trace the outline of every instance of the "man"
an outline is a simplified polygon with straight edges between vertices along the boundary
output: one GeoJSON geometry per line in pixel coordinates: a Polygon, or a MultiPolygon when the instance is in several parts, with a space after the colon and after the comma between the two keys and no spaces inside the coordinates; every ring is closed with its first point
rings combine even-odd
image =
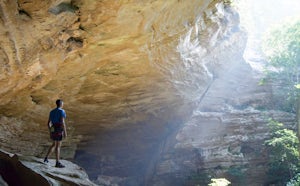
{"type": "Polygon", "coordinates": [[[64,165],[60,163],[60,150],[62,142],[62,138],[65,137],[66,139],[67,135],[66,126],[65,122],[66,114],[64,110],[62,109],[63,107],[63,101],[59,99],[56,102],[57,107],[50,112],[48,121],[47,125],[50,132],[50,137],[53,141],[53,144],[50,146],[46,156],[44,160],[45,163],[48,163],[48,157],[54,150],[55,148],[56,158],[56,163],[55,167],[62,168],[66,167],[64,165]]]}

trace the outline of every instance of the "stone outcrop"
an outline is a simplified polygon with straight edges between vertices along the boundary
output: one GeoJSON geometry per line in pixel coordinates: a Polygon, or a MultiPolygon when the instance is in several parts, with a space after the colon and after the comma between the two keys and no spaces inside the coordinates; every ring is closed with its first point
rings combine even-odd
{"type": "Polygon", "coordinates": [[[44,163],[42,159],[40,159],[33,157],[11,154],[7,152],[0,150],[0,165],[1,163],[0,171],[2,178],[0,182],[4,185],[6,184],[11,186],[32,185],[46,186],[55,185],[82,185],[91,186],[96,185],[89,180],[88,176],[82,168],[66,160],[61,161],[67,166],[64,168],[54,168],[55,160],[49,160],[48,165],[44,163]]]}
{"type": "MultiPolygon", "coordinates": [[[[0,6],[0,147],[10,152],[33,156],[44,157],[49,144],[46,123],[49,112],[57,98],[63,98],[67,112],[68,138],[64,141],[62,149],[62,159],[72,159],[86,170],[92,180],[102,185],[187,185],[197,183],[199,175],[213,171],[212,176],[228,178],[233,184],[242,180],[245,185],[260,185],[264,182],[265,156],[262,142],[268,137],[267,121],[269,117],[277,119],[292,128],[295,115],[272,110],[271,98],[272,94],[268,85],[258,86],[260,74],[252,70],[242,57],[247,38],[246,33],[239,26],[239,16],[227,1],[213,0],[186,1],[180,0],[119,1],[103,0],[50,0],[46,1],[20,0],[2,0],[0,6]],[[248,178],[237,180],[227,173],[237,169],[248,178]]],[[[22,165],[31,166],[33,170],[42,170],[44,165],[25,163],[21,159],[22,165]]],[[[35,177],[45,179],[32,172],[35,177]]],[[[33,162],[41,162],[38,158],[33,162]]]]}

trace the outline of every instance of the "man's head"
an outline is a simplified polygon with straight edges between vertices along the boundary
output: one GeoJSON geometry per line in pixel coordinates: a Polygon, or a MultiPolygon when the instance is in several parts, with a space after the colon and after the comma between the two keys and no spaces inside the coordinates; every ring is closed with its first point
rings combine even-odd
{"type": "Polygon", "coordinates": [[[61,99],[57,99],[59,100],[56,100],[56,104],[58,108],[63,106],[63,101],[61,99]]]}

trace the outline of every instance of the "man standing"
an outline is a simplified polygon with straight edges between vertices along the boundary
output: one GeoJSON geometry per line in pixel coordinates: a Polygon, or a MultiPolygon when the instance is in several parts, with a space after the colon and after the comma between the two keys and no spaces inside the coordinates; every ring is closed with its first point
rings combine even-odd
{"type": "Polygon", "coordinates": [[[62,142],[62,138],[67,136],[66,126],[65,122],[66,114],[64,110],[62,109],[63,107],[63,101],[59,99],[56,102],[57,107],[50,112],[48,121],[47,125],[50,132],[50,137],[53,141],[52,145],[50,146],[46,156],[44,160],[45,163],[48,163],[48,157],[54,150],[55,148],[56,158],[56,163],[55,167],[62,168],[66,167],[64,165],[60,163],[60,150],[62,142]]]}

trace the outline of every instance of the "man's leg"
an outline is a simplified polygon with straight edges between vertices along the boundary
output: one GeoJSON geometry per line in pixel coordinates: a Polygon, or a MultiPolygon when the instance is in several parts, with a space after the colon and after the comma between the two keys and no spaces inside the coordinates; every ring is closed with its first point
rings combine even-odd
{"type": "Polygon", "coordinates": [[[56,161],[59,162],[60,158],[60,151],[61,145],[61,141],[55,141],[55,147],[56,157],[56,161]]]}
{"type": "Polygon", "coordinates": [[[44,160],[44,162],[48,163],[46,162],[48,162],[48,157],[53,151],[56,145],[55,146],[55,142],[54,140],[52,144],[49,148],[47,154],[44,160]]]}
{"type": "Polygon", "coordinates": [[[59,141],[55,141],[55,145],[56,155],[56,163],[55,167],[62,168],[66,167],[65,166],[61,164],[59,160],[60,160],[60,153],[61,143],[63,142],[59,141]]]}

